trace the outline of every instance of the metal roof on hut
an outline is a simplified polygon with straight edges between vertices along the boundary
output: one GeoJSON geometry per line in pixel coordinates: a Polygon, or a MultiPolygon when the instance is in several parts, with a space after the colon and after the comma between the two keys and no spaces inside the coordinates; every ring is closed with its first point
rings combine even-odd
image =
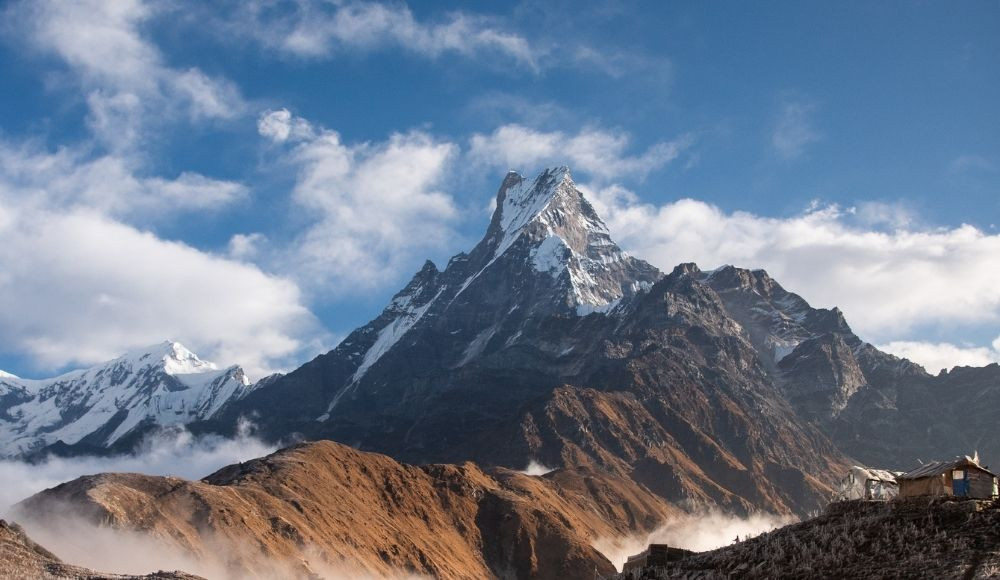
{"type": "Polygon", "coordinates": [[[939,475],[943,474],[950,470],[954,470],[969,466],[973,467],[995,477],[998,475],[981,466],[976,460],[967,456],[950,461],[936,461],[930,462],[910,471],[898,476],[896,480],[909,479],[917,479],[939,475]]]}

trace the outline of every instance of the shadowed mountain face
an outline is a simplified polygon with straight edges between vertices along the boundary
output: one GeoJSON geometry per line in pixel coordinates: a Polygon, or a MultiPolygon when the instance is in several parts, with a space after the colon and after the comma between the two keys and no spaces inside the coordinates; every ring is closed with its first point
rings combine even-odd
{"type": "MultiPolygon", "coordinates": [[[[473,464],[408,466],[382,455],[361,452],[327,440],[288,448],[264,458],[226,467],[200,481],[132,474],[108,474],[84,477],[38,494],[18,505],[14,515],[27,526],[62,544],[83,525],[99,526],[156,538],[161,550],[176,552],[195,564],[194,570],[214,578],[399,577],[410,574],[442,578],[586,578],[615,572],[610,562],[590,545],[596,538],[621,536],[635,530],[648,532],[676,511],[651,492],[629,481],[584,469],[561,470],[538,478],[502,469],[486,473],[473,464]]],[[[86,547],[87,537],[72,539],[86,547]]]]}
{"type": "Polygon", "coordinates": [[[993,501],[919,497],[886,502],[856,500],[831,504],[823,515],[711,551],[698,553],[674,563],[665,563],[613,576],[617,580],[664,580],[674,578],[709,580],[726,578],[757,579],[790,578],[855,578],[878,579],[918,578],[996,578],[1000,568],[1000,505],[993,501]]]}
{"type": "Polygon", "coordinates": [[[985,458],[1000,458],[1000,440],[992,436],[1000,410],[1000,366],[993,364],[980,368],[961,367],[933,376],[913,362],[884,353],[854,335],[839,309],[812,309],[802,298],[785,290],[762,270],[749,271],[728,266],[701,277],[720,296],[729,314],[745,329],[770,379],[800,416],[814,423],[833,440],[840,450],[865,464],[900,470],[910,469],[921,461],[978,452],[985,458]]]}

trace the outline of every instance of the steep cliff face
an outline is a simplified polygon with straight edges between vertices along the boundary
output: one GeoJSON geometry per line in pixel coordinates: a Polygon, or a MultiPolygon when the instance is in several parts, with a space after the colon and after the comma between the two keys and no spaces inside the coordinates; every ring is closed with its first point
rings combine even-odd
{"type": "Polygon", "coordinates": [[[295,446],[260,459],[226,467],[200,481],[129,474],[106,474],[84,477],[35,495],[17,506],[16,517],[51,534],[78,528],[65,522],[83,520],[93,525],[138,532],[158,539],[162,547],[194,557],[202,569],[233,578],[260,577],[307,577],[311,575],[390,576],[410,573],[446,578],[582,578],[615,572],[610,563],[590,545],[596,538],[622,535],[634,530],[650,530],[675,511],[657,496],[627,480],[579,469],[558,471],[539,478],[505,470],[485,472],[473,464],[408,466],[382,455],[365,453],[328,441],[295,446]]]}

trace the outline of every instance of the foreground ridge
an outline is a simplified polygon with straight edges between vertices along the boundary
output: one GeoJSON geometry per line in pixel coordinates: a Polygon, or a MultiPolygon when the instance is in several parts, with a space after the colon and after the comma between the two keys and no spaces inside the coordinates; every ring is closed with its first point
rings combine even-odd
{"type": "Polygon", "coordinates": [[[679,577],[695,579],[723,578],[826,577],[859,578],[990,578],[1000,575],[1000,501],[937,499],[917,497],[883,502],[856,500],[832,504],[823,515],[712,551],[693,555],[678,561],[614,576],[622,580],[654,580],[679,577]]]}
{"type": "MultiPolygon", "coordinates": [[[[327,440],[296,445],[262,458],[225,467],[199,481],[134,474],[102,474],[83,477],[42,492],[18,504],[14,514],[30,529],[42,529],[50,536],[81,529],[78,522],[157,537],[163,550],[200,563],[193,570],[211,577],[358,577],[415,574],[446,578],[582,578],[615,572],[610,562],[590,545],[596,538],[621,536],[635,529],[649,531],[676,510],[632,481],[586,470],[560,470],[539,478],[507,470],[485,471],[473,464],[409,466],[382,455],[361,452],[327,440]]],[[[72,539],[86,545],[87,537],[72,539]]]]}

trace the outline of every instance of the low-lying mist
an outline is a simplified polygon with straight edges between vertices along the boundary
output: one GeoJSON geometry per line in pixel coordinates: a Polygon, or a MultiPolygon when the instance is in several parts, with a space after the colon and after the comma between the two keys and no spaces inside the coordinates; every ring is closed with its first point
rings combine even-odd
{"type": "MultiPolygon", "coordinates": [[[[308,580],[418,580],[419,576],[402,574],[388,576],[373,574],[347,561],[338,561],[314,546],[305,546],[299,555],[283,559],[262,557],[255,546],[221,538],[205,538],[193,553],[167,538],[143,532],[99,526],[71,514],[49,522],[28,518],[21,523],[29,536],[66,562],[106,573],[131,574],[146,574],[160,570],[185,572],[213,580],[271,579],[308,580]]],[[[72,508],[67,506],[67,514],[72,513],[72,508]]]]}
{"type": "Polygon", "coordinates": [[[40,491],[81,476],[105,472],[131,472],[152,475],[170,475],[191,479],[199,479],[226,465],[262,456],[272,452],[277,448],[260,440],[252,435],[252,424],[243,422],[234,438],[226,438],[215,435],[196,436],[183,429],[164,430],[148,436],[133,453],[105,457],[85,456],[66,458],[51,456],[34,463],[15,460],[0,460],[0,518],[8,513],[12,505],[40,491]]]}
{"type": "Polygon", "coordinates": [[[796,521],[795,517],[766,514],[757,514],[744,518],[724,514],[717,512],[698,513],[674,517],[649,534],[610,538],[599,538],[592,545],[612,562],[621,571],[623,564],[629,556],[642,552],[650,543],[661,543],[698,552],[711,550],[733,543],[737,538],[741,540],[788,524],[796,521]]]}

